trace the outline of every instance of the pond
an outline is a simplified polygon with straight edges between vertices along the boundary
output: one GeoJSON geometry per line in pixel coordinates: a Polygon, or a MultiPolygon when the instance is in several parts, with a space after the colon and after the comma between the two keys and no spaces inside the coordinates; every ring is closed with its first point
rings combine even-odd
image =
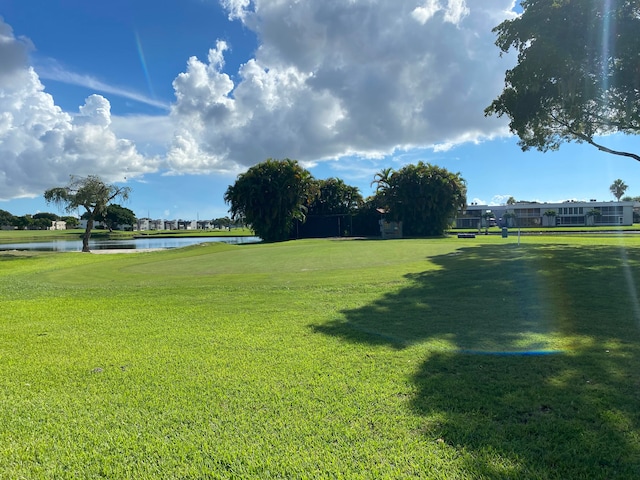
{"type": "MultiPolygon", "coordinates": [[[[143,249],[166,249],[177,248],[204,243],[215,242],[221,242],[233,244],[237,244],[256,243],[261,241],[259,237],[253,236],[236,236],[224,237],[199,237],[135,238],[123,240],[104,240],[100,239],[90,240],[90,250],[143,249]]],[[[36,242],[12,243],[0,244],[0,251],[15,250],[80,252],[82,249],[82,239],[76,240],[57,240],[36,242]]]]}

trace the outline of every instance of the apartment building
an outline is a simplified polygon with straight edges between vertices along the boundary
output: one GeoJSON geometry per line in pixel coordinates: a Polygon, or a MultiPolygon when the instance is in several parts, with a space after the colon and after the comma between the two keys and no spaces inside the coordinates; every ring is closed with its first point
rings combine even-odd
{"type": "Polygon", "coordinates": [[[560,203],[517,202],[511,205],[469,205],[456,220],[456,228],[484,228],[491,225],[492,217],[496,226],[504,226],[512,228],[539,227],[596,226],[629,226],[633,224],[633,214],[635,202],[600,202],[593,200],[588,202],[571,201],[560,203]]]}

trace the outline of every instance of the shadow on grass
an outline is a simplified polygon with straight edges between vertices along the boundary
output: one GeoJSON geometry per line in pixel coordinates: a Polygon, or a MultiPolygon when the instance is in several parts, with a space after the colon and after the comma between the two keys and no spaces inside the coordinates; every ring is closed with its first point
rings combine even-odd
{"type": "Polygon", "coordinates": [[[32,254],[21,251],[0,251],[0,262],[7,261],[19,260],[30,259],[36,259],[36,256],[32,255],[32,254]]]}
{"type": "Polygon", "coordinates": [[[435,348],[413,376],[417,391],[409,406],[424,418],[423,436],[458,449],[472,477],[505,478],[640,478],[640,346],[638,303],[639,290],[634,277],[640,263],[639,249],[624,250],[614,247],[586,246],[526,245],[468,247],[448,255],[430,258],[440,269],[408,275],[409,284],[357,309],[343,311],[344,318],[314,329],[358,343],[383,344],[401,349],[430,340],[435,348]]]}
{"type": "Polygon", "coordinates": [[[559,335],[584,335],[623,339],[640,331],[640,320],[637,308],[638,286],[634,282],[634,273],[640,265],[640,251],[625,251],[614,247],[530,246],[511,245],[502,246],[484,246],[477,248],[464,248],[450,254],[431,258],[438,269],[407,275],[408,284],[399,290],[387,293],[372,303],[356,309],[343,311],[344,318],[313,328],[324,333],[343,337],[351,341],[392,345],[401,349],[426,340],[440,339],[462,350],[493,352],[543,350],[549,347],[547,334],[554,332],[559,335]]]}

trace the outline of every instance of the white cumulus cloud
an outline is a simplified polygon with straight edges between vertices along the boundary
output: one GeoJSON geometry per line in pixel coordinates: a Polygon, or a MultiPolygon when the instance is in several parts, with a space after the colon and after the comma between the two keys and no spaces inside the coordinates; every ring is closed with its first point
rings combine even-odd
{"type": "Polygon", "coordinates": [[[425,0],[423,4],[415,8],[412,12],[412,16],[423,25],[438,13],[442,11],[444,21],[455,24],[458,24],[469,12],[465,0],[450,0],[445,4],[438,0],[425,0]]]}
{"type": "Polygon", "coordinates": [[[504,120],[484,117],[483,110],[502,89],[504,73],[511,58],[500,58],[491,29],[501,20],[512,14],[513,0],[421,0],[399,2],[395,0],[325,0],[318,2],[291,0],[222,0],[230,16],[256,33],[260,45],[253,56],[234,74],[225,73],[224,56],[229,45],[220,41],[205,60],[189,58],[186,70],[174,80],[176,99],[171,115],[177,127],[167,164],[175,171],[214,171],[244,168],[270,157],[291,157],[305,162],[348,156],[383,156],[402,149],[450,145],[490,138],[506,133],[504,120]]]}
{"type": "Polygon", "coordinates": [[[15,38],[11,28],[0,17],[0,199],[42,195],[45,189],[67,183],[70,175],[98,175],[109,181],[115,181],[149,172],[157,168],[156,161],[143,157],[131,141],[117,137],[110,127],[111,117],[109,101],[100,95],[90,95],[75,115],[65,112],[55,104],[52,96],[45,92],[37,73],[29,66],[27,53],[30,46],[29,41],[15,38]]]}

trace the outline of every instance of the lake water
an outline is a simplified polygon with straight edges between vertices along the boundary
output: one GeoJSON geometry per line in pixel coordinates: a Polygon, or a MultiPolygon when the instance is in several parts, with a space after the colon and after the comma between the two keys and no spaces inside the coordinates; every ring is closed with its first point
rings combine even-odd
{"type": "MultiPolygon", "coordinates": [[[[233,244],[238,244],[255,243],[260,241],[260,237],[250,236],[241,236],[237,237],[185,237],[163,238],[139,238],[123,240],[90,240],[90,249],[95,250],[118,249],[167,249],[184,247],[197,244],[213,242],[221,242],[233,244]]],[[[22,243],[0,244],[0,251],[15,250],[50,251],[80,252],[82,249],[82,239],[77,240],[60,240],[22,243]]]]}

